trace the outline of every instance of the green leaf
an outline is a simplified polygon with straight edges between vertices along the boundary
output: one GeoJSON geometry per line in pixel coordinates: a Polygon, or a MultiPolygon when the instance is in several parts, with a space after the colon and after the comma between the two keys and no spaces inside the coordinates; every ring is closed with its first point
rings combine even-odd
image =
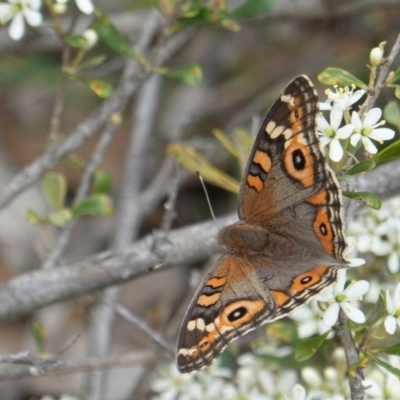
{"type": "Polygon", "coordinates": [[[217,10],[209,6],[199,5],[191,5],[184,10],[178,18],[176,23],[170,27],[169,32],[170,34],[174,33],[179,30],[188,26],[203,25],[213,23],[219,20],[219,16],[217,10]]]}
{"type": "Polygon", "coordinates": [[[396,368],[382,360],[376,357],[372,354],[370,353],[366,353],[367,358],[374,361],[376,363],[394,375],[400,378],[400,369],[396,368]]]}
{"type": "Polygon", "coordinates": [[[26,217],[28,222],[31,226],[44,222],[44,219],[38,214],[33,210],[29,209],[28,209],[26,213],[26,217]]]}
{"type": "Polygon", "coordinates": [[[395,73],[391,82],[393,83],[399,80],[400,80],[400,67],[398,67],[396,71],[395,72],[395,73]]]}
{"type": "Polygon", "coordinates": [[[93,181],[93,190],[92,188],[93,193],[100,194],[105,194],[110,193],[110,192],[112,188],[113,182],[111,174],[108,171],[104,170],[99,170],[94,174],[93,181]]]}
{"type": "Polygon", "coordinates": [[[228,175],[213,166],[202,156],[194,149],[188,146],[177,143],[176,144],[172,144],[167,147],[167,154],[174,158],[184,167],[193,173],[200,172],[204,180],[214,185],[237,194],[239,190],[239,182],[232,178],[228,175]]]}
{"type": "Polygon", "coordinates": [[[304,361],[312,357],[317,351],[324,342],[331,331],[329,330],[322,335],[301,340],[301,341],[297,343],[295,349],[294,356],[297,361],[304,361]]]}
{"type": "Polygon", "coordinates": [[[121,56],[131,58],[137,61],[142,65],[146,65],[147,61],[143,56],[133,49],[129,42],[125,38],[117,28],[113,25],[111,21],[105,13],[96,8],[95,13],[95,20],[91,28],[97,32],[99,40],[105,46],[121,56]]]}
{"type": "Polygon", "coordinates": [[[45,351],[45,345],[47,337],[47,331],[45,326],[41,323],[37,321],[35,321],[31,323],[30,327],[37,350],[39,354],[43,354],[45,351]]]}
{"type": "Polygon", "coordinates": [[[64,175],[60,173],[54,172],[50,172],[45,174],[41,182],[43,192],[46,199],[51,209],[55,211],[60,210],[64,206],[66,194],[67,186],[66,179],[64,175]]]}
{"type": "Polygon", "coordinates": [[[64,42],[65,43],[70,46],[76,48],[84,48],[86,47],[88,43],[87,39],[83,36],[79,35],[64,35],[62,38],[64,42]]]}
{"type": "Polygon", "coordinates": [[[351,87],[353,85],[362,89],[367,90],[368,86],[363,82],[354,76],[350,73],[342,69],[334,67],[328,67],[323,72],[318,75],[318,80],[322,83],[326,85],[338,85],[342,87],[347,86],[351,87]]]}
{"type": "Polygon", "coordinates": [[[78,216],[92,215],[93,216],[99,215],[103,216],[107,216],[113,213],[113,207],[109,196],[104,194],[94,194],[87,197],[75,206],[72,208],[73,215],[78,216]]]}
{"type": "Polygon", "coordinates": [[[368,171],[374,168],[376,165],[375,161],[374,161],[370,159],[365,159],[355,165],[348,171],[347,170],[347,175],[354,175],[368,171]]]}
{"type": "Polygon", "coordinates": [[[71,153],[64,157],[62,161],[65,166],[73,170],[79,171],[83,171],[85,167],[85,161],[74,153],[71,153]]]}
{"type": "Polygon", "coordinates": [[[343,195],[351,199],[358,200],[363,200],[367,206],[373,209],[378,210],[381,208],[381,201],[379,197],[371,193],[367,192],[354,192],[342,191],[343,195]]]}
{"type": "Polygon", "coordinates": [[[70,209],[66,208],[62,208],[62,209],[55,211],[51,212],[48,219],[49,219],[50,223],[54,225],[54,226],[61,227],[65,226],[68,222],[70,222],[73,217],[73,215],[70,209]]]}
{"type": "Polygon", "coordinates": [[[234,19],[226,17],[227,16],[221,16],[219,20],[221,26],[231,31],[235,32],[239,32],[241,29],[241,27],[234,19]]]}
{"type": "Polygon", "coordinates": [[[197,86],[201,83],[203,74],[201,67],[197,64],[191,64],[180,68],[176,68],[158,67],[154,68],[154,72],[160,73],[169,78],[179,80],[185,83],[193,86],[197,86]]]}
{"type": "Polygon", "coordinates": [[[400,356],[400,343],[398,343],[396,344],[388,347],[376,349],[373,350],[377,350],[383,353],[391,355],[400,356]]]}
{"type": "Polygon", "coordinates": [[[394,93],[397,98],[400,99],[400,85],[395,85],[395,89],[394,93]]]}
{"type": "Polygon", "coordinates": [[[381,291],[381,294],[378,299],[377,303],[375,303],[373,310],[369,312],[367,320],[365,324],[367,327],[375,325],[376,322],[383,317],[386,313],[385,301],[384,300],[381,291]]]}
{"type": "Polygon", "coordinates": [[[110,97],[113,92],[114,89],[111,83],[101,79],[97,79],[77,77],[78,80],[83,83],[87,86],[99,97],[104,99],[110,97]]]}
{"type": "Polygon", "coordinates": [[[386,106],[384,108],[384,119],[391,124],[397,127],[398,130],[400,130],[400,106],[398,101],[393,101],[393,100],[388,102],[386,106]]]}
{"type": "Polygon", "coordinates": [[[249,18],[258,16],[264,14],[276,5],[276,0],[248,0],[230,14],[233,18],[249,18]]]}
{"type": "Polygon", "coordinates": [[[384,149],[379,152],[378,154],[372,155],[372,159],[377,163],[385,162],[388,161],[399,158],[400,156],[400,140],[397,141],[391,144],[384,149]]]}

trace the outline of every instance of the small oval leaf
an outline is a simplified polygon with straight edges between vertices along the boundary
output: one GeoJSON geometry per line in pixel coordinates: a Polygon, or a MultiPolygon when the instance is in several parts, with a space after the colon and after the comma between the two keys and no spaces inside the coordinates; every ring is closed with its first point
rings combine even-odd
{"type": "Polygon", "coordinates": [[[112,94],[114,89],[112,84],[104,80],[100,79],[83,78],[79,77],[78,80],[82,82],[87,86],[99,97],[103,99],[110,97],[112,94]]]}
{"type": "Polygon", "coordinates": [[[83,36],[79,35],[64,35],[62,38],[64,42],[65,43],[70,46],[76,48],[83,48],[87,47],[88,43],[87,39],[83,36]]]}
{"type": "Polygon", "coordinates": [[[372,157],[375,162],[379,163],[388,161],[400,158],[400,140],[397,141],[391,144],[377,154],[373,155],[372,157]]]}
{"type": "Polygon", "coordinates": [[[384,119],[391,124],[397,127],[398,130],[400,130],[400,106],[398,102],[393,100],[388,102],[386,106],[384,108],[384,119]]]}
{"type": "Polygon", "coordinates": [[[337,85],[342,86],[347,86],[351,87],[353,85],[362,89],[367,90],[368,86],[363,82],[354,76],[350,73],[340,68],[332,67],[328,67],[323,72],[318,75],[318,80],[322,83],[326,85],[330,85],[332,86],[337,85]]]}
{"type": "Polygon", "coordinates": [[[377,196],[371,193],[367,192],[356,192],[342,191],[343,195],[351,199],[358,200],[363,200],[367,206],[373,209],[378,210],[380,209],[382,204],[380,198],[377,196]]]}
{"type": "Polygon", "coordinates": [[[294,355],[295,360],[300,362],[304,361],[312,357],[317,351],[324,342],[331,331],[329,330],[323,334],[318,336],[305,339],[302,340],[297,343],[295,348],[294,355]]]}
{"type": "Polygon", "coordinates": [[[176,68],[158,67],[153,70],[171,79],[179,80],[189,85],[197,86],[201,83],[203,75],[201,67],[197,64],[191,64],[180,68],[176,68]]]}
{"type": "Polygon", "coordinates": [[[104,194],[94,194],[87,197],[75,206],[72,208],[73,215],[78,216],[83,216],[87,215],[96,216],[107,216],[113,214],[113,208],[110,197],[104,194]]]}
{"type": "Polygon", "coordinates": [[[45,344],[48,336],[46,327],[41,323],[37,321],[35,321],[30,324],[31,331],[34,341],[37,350],[39,354],[43,354],[45,351],[45,344]]]}
{"type": "Polygon", "coordinates": [[[348,171],[347,170],[347,175],[354,175],[368,171],[374,168],[376,165],[375,161],[374,161],[371,159],[366,159],[361,161],[355,165],[348,171]]]}
{"type": "Polygon", "coordinates": [[[66,225],[69,221],[70,222],[73,217],[71,210],[67,208],[64,208],[59,210],[51,212],[48,219],[51,224],[58,227],[62,227],[66,225]]]}
{"type": "Polygon", "coordinates": [[[93,181],[93,190],[92,188],[93,193],[98,194],[105,194],[110,193],[111,190],[113,185],[113,182],[111,174],[108,171],[104,170],[99,170],[94,174],[93,181]]]}
{"type": "Polygon", "coordinates": [[[55,211],[60,210],[64,206],[66,194],[67,186],[66,179],[64,175],[60,173],[54,172],[50,172],[45,174],[41,182],[43,192],[46,199],[51,209],[55,211]]]}

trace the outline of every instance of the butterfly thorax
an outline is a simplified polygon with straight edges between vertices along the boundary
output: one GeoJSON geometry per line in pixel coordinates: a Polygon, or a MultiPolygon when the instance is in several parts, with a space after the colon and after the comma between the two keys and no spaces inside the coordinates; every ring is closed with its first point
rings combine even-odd
{"type": "Polygon", "coordinates": [[[269,232],[263,227],[249,224],[244,221],[239,221],[239,222],[221,229],[219,233],[218,240],[220,245],[229,249],[240,252],[242,251],[259,253],[264,251],[269,240],[269,232]]]}

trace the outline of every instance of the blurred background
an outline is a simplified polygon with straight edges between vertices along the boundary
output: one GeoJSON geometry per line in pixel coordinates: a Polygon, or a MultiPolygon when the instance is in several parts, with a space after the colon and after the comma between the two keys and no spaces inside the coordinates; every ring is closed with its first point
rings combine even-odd
{"type": "MultiPolygon", "coordinates": [[[[150,143],[150,154],[143,179],[144,185],[152,180],[164,160],[166,145],[180,140],[196,148],[213,164],[240,180],[241,169],[211,134],[212,128],[220,128],[228,137],[239,127],[250,131],[255,118],[263,118],[271,103],[290,80],[300,74],[307,74],[314,82],[322,101],[326,87],[317,82],[317,75],[327,67],[336,66],[347,70],[362,80],[368,80],[369,51],[385,40],[389,50],[399,33],[400,5],[397,0],[313,0],[291,1],[277,0],[270,10],[260,17],[240,20],[241,30],[235,33],[218,25],[195,26],[188,39],[167,65],[178,66],[197,62],[203,70],[203,80],[198,88],[163,78],[150,143]]],[[[0,31],[0,187],[5,187],[15,175],[45,151],[55,98],[61,80],[60,63],[62,44],[49,26],[44,25],[37,29],[30,28],[23,40],[17,42],[10,39],[5,26],[0,31]]],[[[147,275],[123,285],[120,302],[165,336],[170,343],[174,343],[182,314],[193,289],[188,283],[192,270],[200,271],[210,263],[199,263],[147,275]]],[[[54,228],[29,225],[26,218],[27,208],[45,214],[47,207],[39,186],[33,186],[0,213],[0,278],[3,283],[17,275],[40,268],[53,240],[54,228]]],[[[87,350],[88,311],[94,302],[90,295],[49,307],[0,327],[0,354],[7,354],[25,350],[36,351],[30,327],[32,321],[41,321],[47,332],[46,351],[53,354],[59,352],[74,335],[81,335],[64,357],[73,359],[84,358],[87,350]]],[[[112,216],[83,218],[77,226],[62,260],[64,264],[76,262],[109,247],[113,239],[115,222],[112,216]]],[[[0,382],[0,399],[21,400],[68,393],[79,396],[85,383],[84,375],[57,376],[0,382]]],[[[122,33],[135,43],[150,9],[146,2],[94,0],[95,5],[103,9],[122,33]]],[[[64,110],[61,119],[62,134],[66,135],[103,101],[85,86],[74,80],[68,80],[65,87],[64,110]]],[[[205,198],[197,177],[188,175],[179,189],[174,227],[181,227],[211,218],[205,198]]],[[[113,177],[112,197],[117,205],[135,103],[135,98],[125,111],[123,122],[108,149],[102,165],[113,177]]],[[[123,399],[132,398],[138,379],[142,378],[143,368],[112,369],[107,399],[123,399]]],[[[117,318],[111,354],[117,354],[153,346],[146,336],[117,318]]],[[[108,52],[107,61],[85,73],[118,83],[126,60],[108,52]]],[[[208,186],[214,213],[220,215],[236,210],[236,196],[213,186],[208,186]]],[[[164,212],[164,198],[145,218],[141,224],[139,237],[159,228],[164,212]]],[[[60,165],[56,168],[68,177],[68,198],[72,199],[83,174],[79,171],[60,165]]],[[[88,161],[98,139],[96,135],[81,146],[75,155],[88,161]]],[[[90,22],[90,17],[80,16],[77,30],[86,28],[90,22]]],[[[380,101],[387,102],[394,94],[383,91],[380,101]]],[[[92,53],[104,53],[104,49],[93,47],[92,53]]],[[[65,15],[66,24],[72,17],[65,15]]]]}

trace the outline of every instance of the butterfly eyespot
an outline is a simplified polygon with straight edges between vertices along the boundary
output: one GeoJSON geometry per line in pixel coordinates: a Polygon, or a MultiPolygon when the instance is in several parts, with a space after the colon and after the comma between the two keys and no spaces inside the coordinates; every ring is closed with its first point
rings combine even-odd
{"type": "Polygon", "coordinates": [[[209,341],[203,341],[203,342],[199,344],[200,349],[205,347],[209,345],[209,341]]]}
{"type": "Polygon", "coordinates": [[[319,227],[321,234],[325,236],[328,234],[328,230],[325,224],[326,223],[321,223],[319,227]]]}
{"type": "Polygon", "coordinates": [[[304,156],[304,155],[300,149],[296,149],[292,154],[292,158],[293,164],[296,170],[302,170],[305,168],[306,164],[306,160],[304,156]]]}
{"type": "Polygon", "coordinates": [[[312,277],[311,276],[307,276],[301,279],[301,284],[305,284],[309,283],[312,279],[312,277]]]}
{"type": "Polygon", "coordinates": [[[247,309],[243,306],[236,309],[230,313],[228,315],[228,320],[231,322],[233,322],[241,318],[247,313],[247,309]]]}

